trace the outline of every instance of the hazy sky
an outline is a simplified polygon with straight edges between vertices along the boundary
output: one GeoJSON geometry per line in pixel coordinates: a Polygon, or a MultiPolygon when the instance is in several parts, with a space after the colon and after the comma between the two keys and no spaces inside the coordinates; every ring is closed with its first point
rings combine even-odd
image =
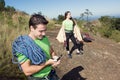
{"type": "Polygon", "coordinates": [[[12,6],[16,9],[21,10],[19,11],[24,11],[30,14],[41,12],[42,12],[42,14],[49,17],[50,18],[57,18],[60,14],[64,15],[65,11],[71,11],[73,17],[80,16],[80,14],[84,12],[86,10],[84,9],[89,9],[93,14],[93,16],[111,15],[116,15],[120,14],[120,0],[5,0],[6,6],[8,6],[6,5],[12,6]]]}

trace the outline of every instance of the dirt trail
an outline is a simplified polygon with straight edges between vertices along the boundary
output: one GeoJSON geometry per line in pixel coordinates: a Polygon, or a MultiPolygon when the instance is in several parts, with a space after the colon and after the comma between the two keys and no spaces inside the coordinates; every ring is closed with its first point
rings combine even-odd
{"type": "MultiPolygon", "coordinates": [[[[77,53],[74,51],[72,55],[74,57],[71,59],[69,59],[65,50],[63,47],[63,44],[60,43],[55,39],[57,35],[59,29],[55,30],[52,30],[47,32],[47,34],[50,40],[53,47],[58,55],[63,54],[63,57],[62,57],[60,66],[57,67],[57,73],[62,80],[120,80],[120,44],[114,42],[114,41],[107,39],[95,36],[93,36],[94,39],[96,40],[90,43],[85,43],[84,41],[84,54],[82,55],[78,55],[74,54],[77,53]]],[[[71,44],[72,46],[72,43],[71,44]]]]}

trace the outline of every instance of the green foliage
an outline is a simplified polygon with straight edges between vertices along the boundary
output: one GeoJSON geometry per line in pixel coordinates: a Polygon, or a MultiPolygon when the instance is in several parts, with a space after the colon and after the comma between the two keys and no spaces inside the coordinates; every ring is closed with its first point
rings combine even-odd
{"type": "Polygon", "coordinates": [[[18,67],[17,63],[16,65],[11,62],[11,58],[9,57],[5,57],[5,58],[1,60],[0,71],[0,80],[2,77],[2,80],[9,80],[7,79],[14,80],[19,80],[17,79],[23,80],[27,80],[25,76],[22,72],[22,70],[21,72],[18,68],[18,67]],[[8,76],[8,74],[9,74],[9,75],[8,76]]]}
{"type": "Polygon", "coordinates": [[[104,31],[103,33],[105,37],[109,38],[111,36],[112,32],[113,31],[109,29],[105,29],[109,31],[104,31]]]}
{"type": "Polygon", "coordinates": [[[106,26],[107,24],[109,26],[113,29],[119,30],[120,32],[120,18],[116,18],[108,16],[103,16],[100,18],[98,19],[100,20],[102,24],[106,26]]]}
{"type": "Polygon", "coordinates": [[[84,26],[83,26],[85,22],[86,21],[80,20],[77,19],[76,22],[77,20],[77,24],[80,28],[84,29],[84,26]]]}
{"type": "Polygon", "coordinates": [[[7,21],[6,21],[8,25],[9,26],[13,26],[13,20],[11,16],[8,16],[7,21]]]}
{"type": "Polygon", "coordinates": [[[5,20],[4,21],[5,17],[4,19],[4,14],[0,12],[0,24],[3,25],[5,20]]]}
{"type": "Polygon", "coordinates": [[[102,27],[98,29],[98,31],[101,35],[101,36],[109,38],[111,36],[112,32],[112,30],[107,26],[102,26],[102,27]]]}
{"type": "Polygon", "coordinates": [[[54,29],[55,27],[55,23],[48,23],[47,27],[50,31],[50,29],[54,29]]]}
{"type": "Polygon", "coordinates": [[[27,30],[25,30],[26,26],[28,26],[28,21],[29,15],[23,15],[20,13],[19,12],[15,14],[7,15],[10,13],[5,11],[1,13],[0,11],[0,23],[1,27],[0,32],[0,49],[1,47],[0,52],[0,79],[5,80],[9,80],[7,79],[14,80],[12,79],[17,80],[26,80],[24,74],[19,70],[18,66],[12,63],[11,60],[12,56],[11,51],[12,53],[11,48],[12,41],[14,40],[14,38],[21,34],[27,33],[27,30]]]}
{"type": "Polygon", "coordinates": [[[58,21],[63,21],[64,20],[64,16],[62,15],[58,15],[58,21]]]}
{"type": "Polygon", "coordinates": [[[101,18],[99,18],[99,19],[103,26],[111,26],[112,28],[112,20],[110,16],[101,16],[101,18]]]}
{"type": "Polygon", "coordinates": [[[20,16],[19,18],[18,16],[18,20],[20,24],[18,25],[25,25],[26,23],[26,22],[25,18],[20,16]]]}
{"type": "Polygon", "coordinates": [[[4,0],[0,0],[0,11],[3,11],[5,7],[5,1],[4,0]]]}
{"type": "Polygon", "coordinates": [[[120,18],[116,18],[115,23],[116,24],[112,27],[114,28],[115,28],[115,29],[120,31],[120,18]]]}
{"type": "Polygon", "coordinates": [[[112,32],[112,36],[111,34],[110,38],[115,40],[116,42],[120,42],[120,31],[116,30],[113,30],[112,32]]]}
{"type": "Polygon", "coordinates": [[[1,12],[5,11],[9,11],[9,14],[13,14],[16,10],[14,7],[10,6],[5,7],[5,1],[4,0],[0,0],[0,10],[1,12]]]}
{"type": "Polygon", "coordinates": [[[108,16],[101,16],[103,17],[99,18],[100,22],[101,20],[102,26],[99,30],[99,32],[100,32],[102,36],[113,39],[118,42],[119,40],[120,42],[120,36],[119,38],[120,34],[120,18],[116,18],[108,16]]]}
{"type": "Polygon", "coordinates": [[[8,6],[4,9],[7,11],[14,12],[15,10],[15,8],[11,6],[8,6]]]}
{"type": "Polygon", "coordinates": [[[102,22],[106,22],[104,23],[109,22],[110,22],[111,19],[110,16],[100,16],[102,17],[98,19],[102,22]]]}

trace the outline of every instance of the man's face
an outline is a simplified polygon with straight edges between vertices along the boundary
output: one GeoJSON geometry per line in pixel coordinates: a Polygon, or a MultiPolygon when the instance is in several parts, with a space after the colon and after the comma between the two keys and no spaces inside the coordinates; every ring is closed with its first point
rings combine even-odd
{"type": "Polygon", "coordinates": [[[31,31],[34,38],[34,39],[39,38],[37,39],[42,39],[46,34],[46,25],[42,24],[38,24],[40,25],[36,25],[37,27],[35,30],[32,26],[31,29],[31,31]]]}

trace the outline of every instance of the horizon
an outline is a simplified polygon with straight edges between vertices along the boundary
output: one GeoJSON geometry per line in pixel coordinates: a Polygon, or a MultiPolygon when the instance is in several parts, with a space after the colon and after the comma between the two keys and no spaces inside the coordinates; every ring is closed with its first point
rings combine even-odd
{"type": "MultiPolygon", "coordinates": [[[[88,17],[90,21],[98,19],[102,17],[103,16],[108,16],[118,18],[120,18],[120,15],[118,14],[114,15],[102,15],[96,16],[92,15],[88,17]]],[[[73,18],[79,19],[80,16],[74,16],[73,18]]],[[[86,16],[85,15],[84,20],[86,20],[86,16]]]]}

